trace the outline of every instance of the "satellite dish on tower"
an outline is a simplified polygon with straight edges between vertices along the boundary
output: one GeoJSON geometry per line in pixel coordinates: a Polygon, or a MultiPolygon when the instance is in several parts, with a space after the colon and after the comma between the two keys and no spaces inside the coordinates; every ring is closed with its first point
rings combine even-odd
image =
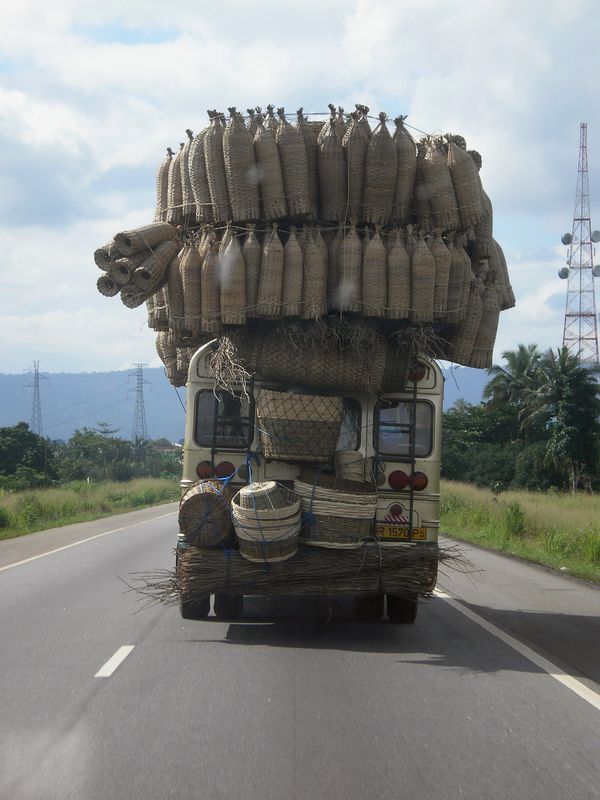
{"type": "Polygon", "coordinates": [[[591,242],[596,243],[600,242],[600,231],[596,230],[592,232],[591,237],[591,242]]]}
{"type": "Polygon", "coordinates": [[[565,245],[570,245],[572,241],[572,235],[569,233],[565,233],[561,238],[561,242],[565,245]]]}
{"type": "Polygon", "coordinates": [[[595,265],[592,269],[592,273],[594,277],[600,277],[600,265],[595,265]]]}
{"type": "Polygon", "coordinates": [[[562,267],[558,272],[558,274],[559,278],[563,279],[567,279],[570,273],[570,271],[568,267],[562,267]]]}

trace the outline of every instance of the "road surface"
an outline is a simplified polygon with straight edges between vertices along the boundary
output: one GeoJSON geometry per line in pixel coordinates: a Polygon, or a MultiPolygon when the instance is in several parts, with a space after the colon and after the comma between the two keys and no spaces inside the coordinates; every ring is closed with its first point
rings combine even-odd
{"type": "Polygon", "coordinates": [[[249,600],[240,622],[183,621],[175,607],[155,606],[141,610],[138,598],[120,582],[135,573],[171,566],[176,532],[176,506],[172,504],[0,543],[0,799],[95,800],[187,798],[307,798],[410,798],[414,800],[600,799],[600,591],[548,571],[465,547],[478,575],[447,574],[441,577],[441,595],[421,605],[415,627],[354,622],[350,600],[249,600]]]}

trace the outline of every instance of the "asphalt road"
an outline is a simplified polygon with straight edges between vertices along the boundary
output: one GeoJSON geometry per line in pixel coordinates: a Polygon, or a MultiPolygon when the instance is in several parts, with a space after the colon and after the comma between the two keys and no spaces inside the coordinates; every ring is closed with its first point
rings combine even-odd
{"type": "Polygon", "coordinates": [[[118,580],[136,572],[171,566],[176,527],[174,504],[0,543],[0,798],[10,800],[213,798],[395,798],[414,800],[600,798],[600,590],[516,561],[465,548],[478,574],[448,573],[440,578],[443,595],[421,605],[416,626],[357,623],[349,600],[250,600],[239,623],[182,621],[176,608],[155,606],[141,610],[138,598],[118,580]]]}

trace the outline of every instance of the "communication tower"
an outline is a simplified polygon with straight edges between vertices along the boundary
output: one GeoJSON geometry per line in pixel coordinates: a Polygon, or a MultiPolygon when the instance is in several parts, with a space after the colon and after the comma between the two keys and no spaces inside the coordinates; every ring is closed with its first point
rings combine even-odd
{"type": "Polygon", "coordinates": [[[594,251],[593,244],[600,241],[600,232],[591,230],[587,148],[587,123],[580,124],[580,143],[575,208],[573,220],[572,233],[565,233],[560,241],[568,247],[567,266],[559,270],[559,277],[568,280],[563,339],[563,346],[567,347],[571,353],[577,356],[581,364],[596,364],[599,360],[598,339],[594,284],[594,277],[600,276],[600,268],[593,263],[594,251]]]}
{"type": "Polygon", "coordinates": [[[25,388],[33,388],[33,397],[30,424],[30,430],[34,433],[43,436],[41,405],[40,384],[40,380],[50,380],[46,375],[40,374],[39,369],[39,361],[33,361],[33,367],[30,371],[33,375],[33,382],[25,385],[25,388]]]}
{"type": "Polygon", "coordinates": [[[136,372],[130,375],[136,378],[135,399],[132,432],[132,442],[137,443],[148,439],[144,400],[144,385],[150,383],[143,378],[143,370],[144,364],[139,363],[135,365],[136,367],[136,372]]]}

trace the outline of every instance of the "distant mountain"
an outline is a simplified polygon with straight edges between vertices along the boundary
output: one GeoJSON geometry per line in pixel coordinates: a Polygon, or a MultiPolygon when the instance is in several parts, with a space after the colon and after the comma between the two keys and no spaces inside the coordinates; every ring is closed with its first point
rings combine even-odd
{"type": "MultiPolygon", "coordinates": [[[[133,370],[91,373],[57,373],[48,375],[49,380],[40,380],[43,434],[53,439],[67,440],[79,428],[96,426],[98,422],[104,422],[116,429],[122,438],[129,439],[132,434],[135,398],[135,374],[133,370]]],[[[185,389],[174,390],[160,368],[144,369],[144,400],[148,434],[151,439],[166,438],[174,442],[184,437],[184,413],[185,389]]],[[[14,375],[0,374],[0,427],[13,425],[20,421],[30,422],[33,390],[26,385],[31,385],[31,374],[14,375]]],[[[454,366],[442,368],[446,379],[444,408],[448,409],[460,398],[477,405],[481,400],[483,388],[490,379],[486,371],[454,366]]]]}

